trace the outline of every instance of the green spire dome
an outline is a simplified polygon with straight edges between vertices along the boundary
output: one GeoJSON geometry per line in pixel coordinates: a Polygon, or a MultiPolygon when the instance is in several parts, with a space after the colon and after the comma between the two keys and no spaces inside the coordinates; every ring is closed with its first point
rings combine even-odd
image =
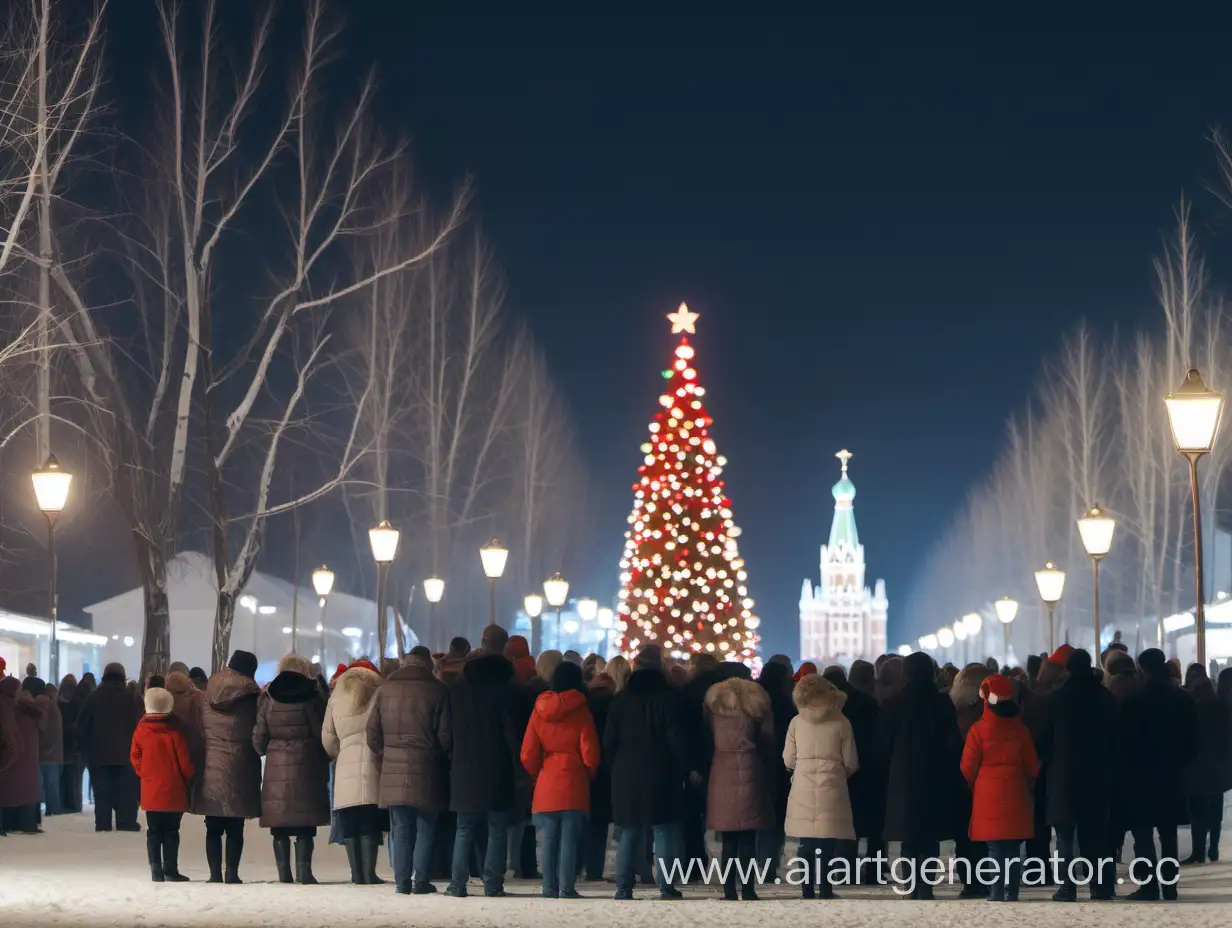
{"type": "Polygon", "coordinates": [[[856,492],[856,488],[848,476],[848,462],[853,455],[845,449],[835,454],[841,463],[842,470],[840,480],[831,488],[835,503],[835,508],[828,545],[832,550],[842,543],[854,549],[859,543],[854,517],[853,502],[856,492]]]}

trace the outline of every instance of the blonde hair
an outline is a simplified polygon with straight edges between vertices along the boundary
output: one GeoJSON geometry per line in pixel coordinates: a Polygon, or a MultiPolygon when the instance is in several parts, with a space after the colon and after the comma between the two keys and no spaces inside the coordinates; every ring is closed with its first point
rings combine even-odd
{"type": "Polygon", "coordinates": [[[616,655],[607,662],[605,672],[614,682],[616,691],[619,692],[623,690],[632,671],[629,661],[623,655],[616,655]]]}
{"type": "Polygon", "coordinates": [[[537,676],[546,683],[550,684],[553,674],[563,659],[562,653],[557,650],[550,649],[542,652],[537,659],[535,667],[537,676]]]}
{"type": "Polygon", "coordinates": [[[298,654],[293,653],[289,653],[279,660],[278,667],[278,672],[293,672],[309,678],[313,676],[312,668],[310,662],[304,657],[298,654]]]}

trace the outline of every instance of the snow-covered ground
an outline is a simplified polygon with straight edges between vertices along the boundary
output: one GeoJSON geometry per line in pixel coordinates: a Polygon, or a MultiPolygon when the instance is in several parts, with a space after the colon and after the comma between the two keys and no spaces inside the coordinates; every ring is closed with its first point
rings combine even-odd
{"type": "MultiPolygon", "coordinates": [[[[202,819],[186,816],[180,867],[194,882],[154,884],[149,881],[143,834],[94,834],[91,814],[50,818],[44,835],[0,837],[0,923],[27,928],[43,926],[275,926],[279,928],[310,928],[317,925],[500,928],[568,928],[580,924],[596,928],[649,924],[662,928],[775,925],[785,920],[822,919],[845,928],[882,928],[891,918],[948,928],[1015,928],[1028,920],[1032,927],[1094,928],[1112,923],[1122,926],[1227,926],[1232,907],[1232,863],[1222,863],[1183,870],[1180,904],[1081,903],[1077,905],[1041,904],[1049,892],[1039,889],[1025,890],[1024,901],[1013,906],[955,899],[955,890],[942,887],[936,903],[909,902],[895,897],[888,888],[841,890],[842,899],[828,902],[799,900],[797,889],[769,886],[762,891],[767,900],[752,905],[720,902],[717,888],[691,887],[684,902],[659,902],[652,887],[639,887],[640,900],[630,903],[611,900],[612,883],[579,883],[584,901],[538,899],[538,884],[511,880],[507,899],[396,896],[391,885],[360,887],[350,885],[344,852],[319,842],[315,871],[324,884],[310,888],[276,884],[268,835],[250,824],[242,871],[244,886],[205,885],[202,819]]],[[[1182,854],[1189,854],[1187,834],[1182,833],[1182,854]]],[[[390,877],[384,857],[380,875],[390,877]]]]}

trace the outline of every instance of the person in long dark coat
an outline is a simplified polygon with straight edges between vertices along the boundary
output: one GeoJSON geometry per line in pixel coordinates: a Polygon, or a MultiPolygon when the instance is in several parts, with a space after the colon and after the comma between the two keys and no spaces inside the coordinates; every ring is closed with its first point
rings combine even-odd
{"type": "MultiPolygon", "coordinates": [[[[915,859],[917,875],[925,859],[939,856],[941,841],[955,837],[960,817],[959,798],[968,789],[960,771],[962,748],[954,705],[949,696],[937,690],[934,663],[929,655],[917,651],[903,660],[904,681],[900,689],[881,705],[878,751],[887,769],[887,799],[884,838],[903,842],[903,856],[915,859]]],[[[918,878],[909,895],[915,899],[933,899],[933,888],[918,878]]]]}
{"type": "MultiPolygon", "coordinates": [[[[681,726],[684,714],[681,694],[671,687],[663,670],[662,651],[656,646],[647,646],[637,657],[625,687],[614,697],[604,729],[602,757],[611,777],[613,824],[622,827],[617,852],[616,899],[632,899],[638,844],[641,830],[652,827],[655,857],[666,861],[676,855],[684,783],[690,772],[688,739],[681,726]]],[[[660,894],[667,899],[680,896],[660,867],[658,875],[660,894]]]]}
{"type": "Polygon", "coordinates": [[[78,813],[82,811],[82,780],[84,765],[79,746],[78,719],[82,702],[77,698],[78,683],[74,675],[68,674],[62,678],[57,695],[57,699],[62,721],[63,755],[63,768],[61,772],[61,806],[65,813],[78,813]]]}
{"type": "MultiPolygon", "coordinates": [[[[1045,793],[1047,798],[1046,823],[1056,830],[1059,857],[1066,861],[1079,857],[1092,867],[1108,856],[1107,842],[1112,793],[1112,777],[1118,772],[1114,757],[1120,752],[1117,702],[1092,671],[1090,653],[1075,649],[1067,659],[1065,683],[1047,699],[1045,715],[1034,737],[1047,783],[1045,793]]],[[[1098,873],[1089,885],[1092,899],[1110,898],[1114,891],[1110,873],[1098,873]]],[[[1063,882],[1053,898],[1057,901],[1075,901],[1078,887],[1068,879],[1069,867],[1061,867],[1063,882]]]]}
{"type": "Polygon", "coordinates": [[[195,783],[194,812],[205,816],[207,861],[211,882],[241,883],[238,869],[243,853],[245,820],[259,817],[261,810],[261,760],[253,744],[260,690],[253,678],[258,666],[256,655],[238,649],[232,655],[227,666],[209,679],[203,693],[204,703],[201,710],[202,766],[195,783]],[[226,839],[224,869],[224,835],[226,839]]]}
{"type": "MultiPolygon", "coordinates": [[[[578,865],[585,870],[586,879],[590,881],[602,881],[605,867],[608,833],[611,822],[611,786],[609,772],[602,765],[590,784],[590,808],[583,855],[578,865]]],[[[609,710],[615,695],[615,682],[604,673],[597,673],[589,682],[587,701],[599,740],[601,744],[609,710]]]]}
{"type": "Polygon", "coordinates": [[[0,713],[13,720],[12,735],[9,740],[14,747],[13,759],[0,779],[0,834],[14,831],[29,834],[39,834],[38,809],[40,794],[39,756],[40,752],[40,728],[42,724],[42,711],[28,689],[15,677],[5,677],[0,683],[0,701],[4,706],[0,713]]]}
{"type": "MultiPolygon", "coordinates": [[[[879,707],[874,697],[852,685],[841,667],[836,665],[825,668],[823,676],[846,696],[842,712],[851,725],[860,767],[847,781],[857,841],[856,848],[850,850],[850,856],[858,859],[858,841],[862,838],[866,840],[865,858],[875,858],[879,852],[884,854],[887,846],[882,838],[886,801],[882,768],[877,750],[879,715],[879,707]]],[[[863,881],[872,874],[854,874],[858,880],[863,881]]]]}
{"type": "Polygon", "coordinates": [[[453,738],[453,754],[450,777],[450,808],[457,816],[450,882],[446,895],[466,897],[472,849],[482,830],[488,835],[482,876],[485,896],[503,896],[509,823],[515,800],[515,785],[524,774],[520,759],[524,697],[514,681],[514,666],[497,650],[468,660],[459,679],[448,690],[453,738]]]}
{"type": "Polygon", "coordinates": [[[130,754],[132,737],[144,712],[141,700],[128,691],[124,666],[112,662],[105,667],[101,683],[87,698],[78,717],[79,736],[88,767],[95,800],[95,829],[101,832],[111,831],[113,812],[116,831],[139,832],[141,828],[137,820],[140,783],[131,765],[130,754]]]}
{"type": "Polygon", "coordinates": [[[1200,742],[1199,754],[1185,770],[1185,782],[1189,798],[1192,844],[1192,853],[1182,864],[1201,864],[1207,860],[1209,836],[1222,818],[1223,793],[1226,787],[1229,759],[1232,754],[1232,715],[1218,697],[1205,669],[1195,664],[1189,669],[1198,668],[1200,672],[1185,687],[1194,699],[1200,742]]]}
{"type": "Polygon", "coordinates": [[[771,861],[767,874],[767,882],[774,883],[778,876],[778,869],[785,840],[784,827],[791,784],[791,775],[782,762],[788,727],[798,711],[792,699],[792,667],[775,662],[764,665],[757,682],[769,696],[773,719],[775,738],[775,753],[770,762],[775,777],[774,796],[774,826],[757,832],[757,859],[771,861]]]}
{"type": "MultiPolygon", "coordinates": [[[[688,738],[690,755],[689,766],[700,774],[696,781],[690,779],[685,782],[684,804],[680,816],[683,859],[697,861],[699,868],[707,865],[709,858],[706,842],[706,779],[712,748],[710,744],[710,732],[704,721],[704,704],[706,695],[710,688],[721,680],[718,660],[711,654],[702,652],[693,656],[690,666],[690,678],[681,689],[681,709],[684,714],[682,728],[688,738]]],[[[693,878],[700,880],[702,876],[698,875],[693,878]]]]}
{"type": "Polygon", "coordinates": [[[45,684],[41,692],[32,694],[41,712],[40,735],[40,790],[46,816],[63,814],[61,780],[64,765],[63,724],[56,687],[51,684],[45,684]]]}
{"type": "MultiPolygon", "coordinates": [[[[1185,784],[1185,769],[1197,758],[1200,748],[1197,713],[1192,697],[1177,685],[1161,650],[1149,649],[1141,654],[1138,661],[1143,677],[1142,688],[1124,704],[1124,736],[1127,749],[1125,768],[1135,800],[1130,810],[1135,857],[1151,862],[1150,871],[1155,873],[1155,861],[1159,860],[1161,886],[1149,877],[1128,897],[1135,900],[1175,899],[1178,895],[1174,865],[1165,861],[1178,859],[1178,826],[1189,821],[1188,800],[1185,784]],[[1160,836],[1157,858],[1155,832],[1160,836]]],[[[1146,865],[1140,863],[1138,877],[1145,877],[1146,865]]]]}
{"type": "Polygon", "coordinates": [[[255,750],[266,759],[261,792],[261,826],[271,828],[275,858],[280,882],[310,884],[317,882],[311,870],[316,829],[330,823],[329,758],[320,739],[327,701],[313,676],[309,662],[299,655],[288,654],[279,663],[279,673],[260,697],[252,739],[255,750]],[[291,838],[295,838],[295,871],[291,866],[291,838]]]}
{"type": "MultiPolygon", "coordinates": [[[[1034,739],[1037,753],[1042,758],[1040,739],[1048,714],[1049,702],[1067,679],[1064,661],[1042,661],[1022,697],[1021,718],[1034,739]]],[[[1052,849],[1052,830],[1047,821],[1047,775],[1042,775],[1035,780],[1033,802],[1034,830],[1036,835],[1025,843],[1025,857],[1029,860],[1035,859],[1048,860],[1052,849]]],[[[1045,878],[1045,882],[1051,882],[1053,875],[1049,870],[1045,878]]]]}

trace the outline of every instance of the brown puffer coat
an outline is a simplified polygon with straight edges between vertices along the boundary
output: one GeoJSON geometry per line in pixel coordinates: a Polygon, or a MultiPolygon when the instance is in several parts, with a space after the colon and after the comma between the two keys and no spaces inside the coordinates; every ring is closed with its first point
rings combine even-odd
{"type": "MultiPolygon", "coordinates": [[[[204,768],[204,757],[202,723],[202,714],[205,701],[204,693],[198,690],[186,673],[175,671],[167,675],[165,688],[173,695],[174,707],[171,714],[187,742],[194,769],[201,772],[204,768]]],[[[193,808],[195,808],[195,795],[189,798],[193,808]]],[[[202,776],[198,775],[195,779],[199,782],[202,776]]]]}
{"type": "Polygon", "coordinates": [[[14,739],[19,745],[14,763],[7,767],[0,779],[0,809],[28,805],[39,801],[40,791],[39,758],[39,731],[42,718],[41,711],[29,693],[21,691],[21,683],[16,677],[8,677],[0,681],[0,702],[4,703],[3,713],[7,716],[11,713],[18,737],[14,739]]]}
{"type": "Polygon", "coordinates": [[[291,828],[315,827],[329,824],[331,811],[328,784],[329,759],[321,740],[326,703],[320,688],[314,680],[294,671],[286,670],[279,674],[260,697],[253,735],[253,745],[258,753],[266,757],[264,776],[261,788],[261,826],[291,828]]]}
{"type": "Polygon", "coordinates": [[[54,688],[49,686],[50,693],[46,692],[34,699],[42,714],[42,721],[39,731],[40,737],[39,764],[64,764],[64,748],[63,719],[54,688]]]}
{"type": "Polygon", "coordinates": [[[410,664],[391,675],[377,692],[367,726],[367,744],[377,761],[379,772],[379,804],[384,808],[400,805],[414,806],[425,810],[442,811],[448,808],[449,757],[453,748],[448,687],[434,677],[430,667],[420,664],[410,664]]]}
{"type": "Polygon", "coordinates": [[[707,799],[707,822],[710,829],[718,831],[737,831],[766,829],[774,826],[774,790],[776,779],[773,763],[778,758],[770,700],[765,690],[754,681],[732,677],[711,687],[706,694],[705,705],[713,736],[714,754],[710,769],[707,799]]]}
{"type": "Polygon", "coordinates": [[[209,679],[201,709],[202,763],[199,767],[192,810],[197,814],[224,817],[257,818],[261,811],[261,761],[252,743],[260,689],[252,678],[225,668],[209,679]]]}

